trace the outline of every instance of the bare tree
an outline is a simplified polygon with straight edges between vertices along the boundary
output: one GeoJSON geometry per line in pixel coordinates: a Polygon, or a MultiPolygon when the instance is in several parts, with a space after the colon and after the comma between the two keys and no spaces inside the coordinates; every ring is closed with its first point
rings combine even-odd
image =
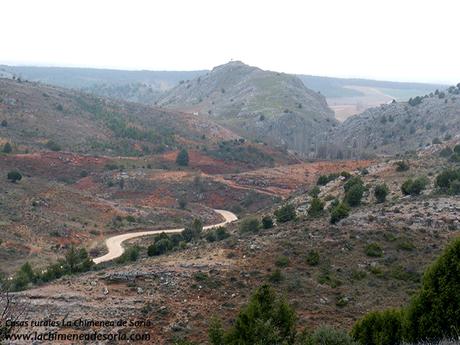
{"type": "Polygon", "coordinates": [[[4,285],[0,283],[0,342],[2,342],[6,337],[12,333],[17,324],[20,319],[24,317],[25,313],[25,308],[18,301],[16,295],[11,293],[6,289],[4,285]]]}

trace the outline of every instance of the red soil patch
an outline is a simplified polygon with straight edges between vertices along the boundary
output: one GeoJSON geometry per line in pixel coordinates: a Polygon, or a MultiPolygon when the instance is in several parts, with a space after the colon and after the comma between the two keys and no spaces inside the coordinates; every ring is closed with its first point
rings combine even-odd
{"type": "Polygon", "coordinates": [[[94,190],[98,188],[98,184],[95,182],[91,176],[86,176],[88,177],[81,178],[78,182],[73,185],[76,189],[83,190],[94,190]]]}
{"type": "Polygon", "coordinates": [[[336,173],[343,171],[351,171],[369,166],[372,162],[368,160],[362,160],[360,161],[324,161],[280,166],[272,168],[264,168],[244,173],[224,175],[218,178],[221,182],[226,183],[234,188],[245,188],[256,189],[260,191],[281,196],[287,196],[292,192],[302,187],[315,184],[319,176],[323,174],[336,173]]]}
{"type": "Polygon", "coordinates": [[[8,241],[4,243],[4,247],[8,248],[9,249],[15,249],[15,250],[28,252],[30,249],[31,248],[23,243],[8,241]]]}
{"type": "Polygon", "coordinates": [[[46,151],[29,154],[21,154],[0,156],[0,164],[12,168],[21,170],[24,174],[33,174],[36,176],[42,176],[51,178],[55,178],[58,176],[74,177],[79,177],[82,170],[94,171],[95,170],[101,170],[109,160],[104,157],[85,156],[66,152],[44,152],[46,151]]]}
{"type": "Polygon", "coordinates": [[[159,181],[172,182],[183,181],[187,179],[191,179],[194,175],[193,176],[190,172],[184,171],[160,171],[158,172],[154,172],[150,175],[147,177],[151,180],[159,181]]]}
{"type": "MultiPolygon", "coordinates": [[[[210,174],[220,174],[240,168],[244,167],[234,163],[230,163],[207,156],[198,151],[192,150],[188,151],[190,160],[190,167],[193,168],[198,169],[205,173],[210,174]]],[[[162,155],[161,158],[168,162],[175,162],[177,155],[179,151],[172,151],[162,155]]]]}

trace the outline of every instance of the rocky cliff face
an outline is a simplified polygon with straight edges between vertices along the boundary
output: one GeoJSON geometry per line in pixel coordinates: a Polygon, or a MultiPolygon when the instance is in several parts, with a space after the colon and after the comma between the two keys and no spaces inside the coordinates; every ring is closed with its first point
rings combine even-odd
{"type": "Polygon", "coordinates": [[[217,67],[205,75],[182,83],[160,98],[157,105],[194,113],[197,115],[213,117],[219,122],[237,132],[252,139],[286,147],[308,155],[314,152],[318,135],[331,129],[337,125],[333,112],[327,105],[325,98],[316,92],[305,87],[301,80],[294,76],[286,74],[266,71],[237,62],[232,62],[217,67]]]}

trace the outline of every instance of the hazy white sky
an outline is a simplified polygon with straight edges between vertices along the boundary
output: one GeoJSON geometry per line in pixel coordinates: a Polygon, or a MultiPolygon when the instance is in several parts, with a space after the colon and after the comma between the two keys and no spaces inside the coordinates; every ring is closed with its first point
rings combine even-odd
{"type": "Polygon", "coordinates": [[[292,73],[334,76],[368,77],[387,80],[420,81],[460,83],[460,0],[324,0],[308,1],[280,0],[276,1],[238,0],[227,1],[211,0],[131,0],[127,1],[109,0],[5,0],[0,7],[0,63],[64,66],[102,67],[123,69],[180,70],[208,69],[233,59],[263,68],[292,73]]]}

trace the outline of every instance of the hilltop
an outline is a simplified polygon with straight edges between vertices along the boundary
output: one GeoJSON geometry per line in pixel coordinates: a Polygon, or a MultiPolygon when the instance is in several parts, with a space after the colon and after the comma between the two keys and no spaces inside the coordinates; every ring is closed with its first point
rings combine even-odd
{"type": "Polygon", "coordinates": [[[239,62],[231,62],[215,68],[205,75],[180,84],[160,98],[157,104],[163,107],[206,115],[241,135],[272,144],[307,153],[315,146],[315,138],[318,133],[326,131],[336,125],[333,113],[328,107],[325,99],[320,94],[305,87],[300,79],[292,75],[262,70],[239,62]]]}

